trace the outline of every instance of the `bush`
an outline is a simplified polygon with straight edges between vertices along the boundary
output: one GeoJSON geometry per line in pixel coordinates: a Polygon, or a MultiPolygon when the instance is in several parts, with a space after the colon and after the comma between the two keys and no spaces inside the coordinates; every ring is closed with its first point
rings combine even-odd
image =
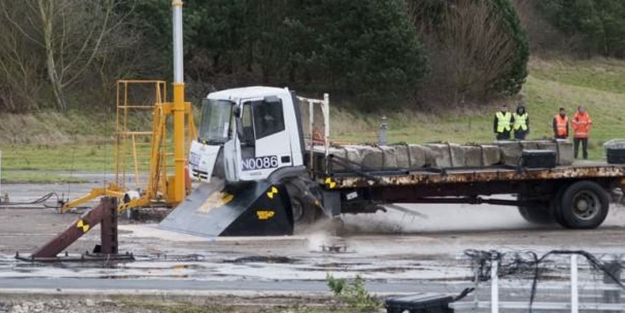
{"type": "Polygon", "coordinates": [[[456,103],[473,100],[482,101],[496,97],[517,94],[521,89],[527,75],[527,62],[530,55],[526,35],[521,27],[519,19],[509,0],[426,0],[408,0],[414,25],[426,48],[430,70],[424,87],[425,97],[430,99],[437,98],[443,101],[452,101],[456,103]]]}
{"type": "Polygon", "coordinates": [[[328,274],[326,279],[329,288],[333,295],[350,308],[355,310],[358,312],[373,312],[382,307],[381,304],[377,299],[370,295],[364,286],[364,279],[358,274],[355,279],[349,283],[344,279],[336,279],[331,275],[328,274]]]}

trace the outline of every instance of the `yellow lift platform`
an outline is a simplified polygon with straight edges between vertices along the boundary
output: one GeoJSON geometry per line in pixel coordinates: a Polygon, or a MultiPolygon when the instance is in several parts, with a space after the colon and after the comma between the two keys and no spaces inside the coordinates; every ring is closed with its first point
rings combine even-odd
{"type": "MultiPolygon", "coordinates": [[[[189,146],[191,139],[197,137],[194,123],[191,103],[181,101],[182,105],[177,107],[174,102],[166,102],[167,97],[166,82],[158,80],[119,80],[117,84],[116,101],[116,122],[114,147],[115,153],[115,181],[102,188],[95,188],[87,195],[62,205],[61,212],[65,212],[102,196],[106,196],[119,199],[117,210],[121,212],[130,208],[157,206],[175,207],[192,188],[186,169],[186,150],[189,146]],[[145,103],[134,103],[132,99],[133,92],[152,94],[145,103]],[[151,112],[152,129],[140,129],[151,112]],[[178,112],[184,123],[172,122],[178,112]],[[133,180],[136,189],[132,190],[127,187],[127,182],[133,180]],[[176,144],[182,145],[181,155],[176,156],[176,144]],[[173,158],[175,164],[168,163],[173,158]],[[175,171],[184,171],[182,175],[175,171]],[[141,176],[148,172],[147,177],[141,176]],[[176,177],[182,177],[177,181],[176,177]]],[[[179,86],[174,82],[174,91],[179,86]]]]}

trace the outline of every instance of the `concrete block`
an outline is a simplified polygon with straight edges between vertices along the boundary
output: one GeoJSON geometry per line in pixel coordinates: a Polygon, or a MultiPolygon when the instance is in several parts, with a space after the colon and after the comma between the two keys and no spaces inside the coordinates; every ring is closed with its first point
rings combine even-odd
{"type": "Polygon", "coordinates": [[[465,149],[461,146],[457,144],[448,144],[448,148],[450,151],[451,167],[464,167],[466,166],[465,159],[465,149]]]}
{"type": "Polygon", "coordinates": [[[558,164],[561,165],[571,165],[574,161],[574,156],[573,143],[567,140],[557,140],[558,150],[558,164]]]}
{"type": "Polygon", "coordinates": [[[396,148],[392,146],[380,146],[379,149],[380,149],[382,154],[383,154],[383,165],[382,169],[387,170],[397,169],[398,168],[396,155],[396,148]]]}
{"type": "Polygon", "coordinates": [[[495,145],[481,145],[481,150],[483,162],[484,166],[492,166],[497,165],[501,163],[501,152],[499,147],[495,145]]]}
{"type": "Polygon", "coordinates": [[[431,152],[426,155],[427,162],[426,163],[432,167],[441,168],[447,168],[451,167],[451,162],[452,162],[450,150],[449,146],[446,144],[428,144],[426,146],[429,150],[431,152]]]}
{"type": "Polygon", "coordinates": [[[427,161],[427,156],[431,153],[430,149],[421,145],[415,145],[411,144],[409,146],[410,160],[410,164],[409,168],[417,168],[424,167],[427,161]]]}
{"type": "MultiPolygon", "coordinates": [[[[334,162],[331,166],[334,171],[342,171],[346,169],[346,167],[342,165],[340,165],[346,162],[343,160],[347,159],[347,151],[343,148],[329,147],[329,154],[337,158],[337,161],[341,163],[341,164],[334,162]]],[[[322,153],[324,153],[325,149],[322,149],[322,153]]]]}
{"type": "Polygon", "coordinates": [[[378,170],[383,169],[384,165],[384,155],[381,149],[376,147],[366,146],[359,146],[360,154],[362,158],[362,165],[366,168],[370,170],[378,170]]]}
{"type": "Polygon", "coordinates": [[[482,150],[480,146],[461,146],[464,151],[464,157],[465,155],[464,162],[465,166],[470,167],[478,167],[483,166],[483,163],[482,150]]]}
{"type": "Polygon", "coordinates": [[[361,169],[362,159],[362,157],[360,153],[359,146],[353,146],[349,145],[343,147],[344,151],[345,151],[346,157],[350,162],[354,162],[349,166],[357,166],[358,169],[361,169]]]}
{"type": "Polygon", "coordinates": [[[508,165],[515,166],[520,165],[520,163],[523,147],[522,143],[518,141],[500,141],[496,143],[499,147],[501,154],[501,161],[504,165],[508,165]]]}
{"type": "Polygon", "coordinates": [[[396,145],[392,147],[396,148],[395,149],[396,162],[397,168],[404,169],[410,169],[411,167],[410,161],[411,161],[411,155],[410,147],[407,145],[396,145]]]}

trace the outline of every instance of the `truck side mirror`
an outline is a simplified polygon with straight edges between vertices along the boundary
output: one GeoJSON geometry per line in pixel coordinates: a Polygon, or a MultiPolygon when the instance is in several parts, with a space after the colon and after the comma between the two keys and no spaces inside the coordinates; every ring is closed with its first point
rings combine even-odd
{"type": "Polygon", "coordinates": [[[241,116],[241,110],[240,106],[236,105],[235,105],[233,109],[233,113],[235,118],[239,119],[241,116]]]}

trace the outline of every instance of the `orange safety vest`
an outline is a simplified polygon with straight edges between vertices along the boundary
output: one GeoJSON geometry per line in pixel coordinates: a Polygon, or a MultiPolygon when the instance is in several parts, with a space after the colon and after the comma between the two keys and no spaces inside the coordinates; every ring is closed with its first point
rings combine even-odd
{"type": "Polygon", "coordinates": [[[572,126],[574,130],[574,138],[587,138],[592,124],[592,121],[588,113],[582,114],[578,112],[574,116],[572,122],[572,126]]]}
{"type": "Polygon", "coordinates": [[[557,132],[556,135],[559,136],[567,136],[567,127],[568,119],[566,116],[562,117],[558,114],[556,114],[554,118],[556,122],[556,128],[557,132]]]}
{"type": "Polygon", "coordinates": [[[325,144],[325,140],[321,132],[317,131],[313,131],[312,138],[314,144],[323,145],[325,144]]]}

